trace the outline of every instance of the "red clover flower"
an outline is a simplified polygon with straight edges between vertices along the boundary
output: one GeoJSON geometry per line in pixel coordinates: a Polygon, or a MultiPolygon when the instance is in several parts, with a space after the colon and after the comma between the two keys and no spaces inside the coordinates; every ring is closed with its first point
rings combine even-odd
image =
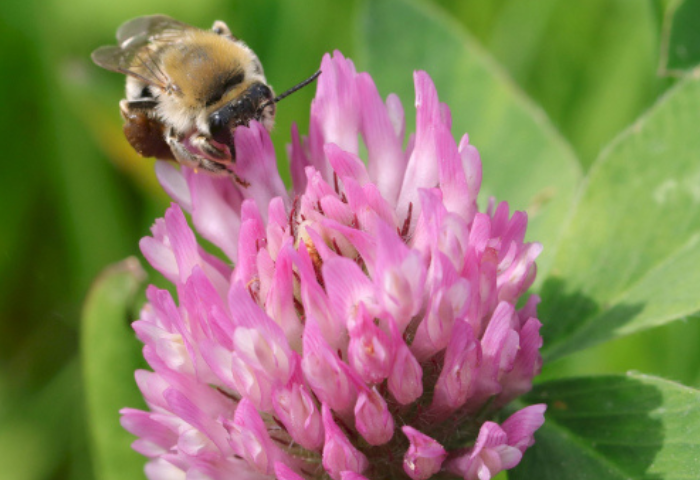
{"type": "Polygon", "coordinates": [[[435,87],[426,72],[415,72],[417,127],[404,146],[404,109],[395,94],[383,102],[371,78],[338,53],[323,58],[316,97],[312,102],[309,136],[301,138],[295,127],[289,152],[294,191],[288,193],[279,174],[269,133],[257,123],[235,130],[236,172],[249,186],[158,161],[156,169],[160,182],[175,201],[140,244],[148,261],[176,286],[179,306],[167,291],[149,287],[147,302],[134,326],[152,371],[137,371],[136,378],[150,411],[123,409],[122,425],[139,438],[132,447],[150,459],[145,469],[149,479],[323,479],[346,480],[407,478],[425,480],[440,472],[471,480],[485,480],[518,464],[544,419],[544,404],[522,408],[500,424],[493,423],[502,407],[528,390],[541,365],[537,296],[532,296],[517,310],[516,304],[534,280],[540,244],[524,242],[527,220],[525,212],[510,213],[508,204],[491,202],[485,212],[479,212],[476,201],[482,177],[480,157],[466,135],[455,145],[448,106],[439,102],[435,87]],[[189,212],[196,232],[219,248],[229,258],[225,262],[201,248],[182,211],[189,212]]]}

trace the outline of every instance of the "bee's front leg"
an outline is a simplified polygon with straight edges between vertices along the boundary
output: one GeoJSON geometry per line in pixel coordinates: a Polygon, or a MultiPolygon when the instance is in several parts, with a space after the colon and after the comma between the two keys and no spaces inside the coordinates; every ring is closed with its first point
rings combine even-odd
{"type": "Polygon", "coordinates": [[[191,152],[183,145],[182,140],[179,135],[178,136],[172,127],[170,127],[165,135],[165,140],[169,146],[176,160],[183,165],[193,168],[198,168],[203,157],[198,156],[191,152]]]}
{"type": "Polygon", "coordinates": [[[204,135],[199,134],[191,137],[190,141],[193,146],[198,149],[215,162],[228,163],[232,162],[231,150],[224,145],[214,141],[212,138],[204,135]]]}
{"type": "MultiPolygon", "coordinates": [[[[211,175],[220,176],[231,176],[241,187],[248,187],[250,184],[241,178],[234,172],[228,169],[227,165],[231,163],[230,156],[226,162],[217,162],[202,156],[194,154],[183,145],[183,140],[175,132],[171,127],[166,134],[165,138],[176,158],[178,162],[195,170],[199,169],[211,175]]],[[[191,142],[196,145],[192,138],[191,142]]],[[[201,149],[199,145],[196,146],[201,149]]]]}
{"type": "Polygon", "coordinates": [[[195,135],[190,140],[191,144],[211,158],[204,159],[200,164],[203,168],[212,173],[217,173],[211,168],[215,165],[218,165],[231,175],[238,184],[245,188],[251,184],[240,177],[234,171],[226,169],[226,165],[234,162],[235,149],[214,141],[213,139],[204,135],[195,135]],[[211,164],[205,167],[204,163],[211,164]]]}

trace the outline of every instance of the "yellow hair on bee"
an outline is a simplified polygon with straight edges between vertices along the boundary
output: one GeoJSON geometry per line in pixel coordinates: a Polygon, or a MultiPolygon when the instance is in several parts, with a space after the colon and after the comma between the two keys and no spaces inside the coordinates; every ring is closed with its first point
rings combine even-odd
{"type": "Polygon", "coordinates": [[[186,109],[194,109],[210,106],[209,101],[214,97],[221,98],[229,86],[237,93],[244,90],[243,86],[244,80],[250,76],[251,54],[250,50],[238,43],[232,42],[228,39],[210,31],[193,30],[187,33],[181,42],[173,45],[162,53],[161,61],[162,69],[169,74],[170,80],[181,91],[180,100],[181,106],[186,109]]]}

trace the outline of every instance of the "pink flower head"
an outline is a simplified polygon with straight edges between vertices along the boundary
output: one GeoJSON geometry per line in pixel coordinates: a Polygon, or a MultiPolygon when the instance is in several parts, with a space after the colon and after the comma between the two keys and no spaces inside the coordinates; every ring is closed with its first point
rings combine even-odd
{"type": "Polygon", "coordinates": [[[156,174],[175,202],[140,243],[145,257],[176,287],[177,301],[166,291],[148,288],[148,302],[134,326],[152,372],[137,371],[137,381],[150,410],[123,409],[122,425],[138,437],[133,447],[148,458],[148,478],[199,478],[372,480],[405,476],[419,480],[448,472],[482,480],[517,464],[543,420],[544,406],[525,407],[500,425],[491,421],[502,406],[529,390],[541,363],[537,298],[531,298],[520,311],[514,307],[534,280],[539,244],[524,242],[527,216],[493,200],[485,212],[479,212],[476,201],[481,181],[481,159],[466,135],[456,144],[452,136],[449,108],[440,102],[434,85],[426,72],[415,72],[416,132],[405,139],[404,110],[396,95],[382,100],[369,74],[356,72],[353,63],[337,53],[323,58],[307,136],[302,137],[295,126],[289,151],[293,190],[287,193],[275,165],[274,151],[267,131],[255,122],[235,129],[236,171],[250,186],[158,162],[156,174]],[[218,247],[228,258],[224,261],[202,250],[184,212],[200,235],[218,247]],[[466,433],[479,431],[477,438],[465,437],[466,433]]]}

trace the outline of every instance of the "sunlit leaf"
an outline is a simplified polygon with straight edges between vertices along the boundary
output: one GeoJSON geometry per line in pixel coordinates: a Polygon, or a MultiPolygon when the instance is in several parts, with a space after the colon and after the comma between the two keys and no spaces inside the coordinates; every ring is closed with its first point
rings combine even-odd
{"type": "Polygon", "coordinates": [[[566,0],[511,0],[501,13],[487,46],[512,74],[516,80],[547,112],[578,153],[584,169],[588,169],[604,146],[654,102],[664,83],[656,74],[660,22],[653,2],[618,0],[588,0],[584,2],[573,2],[566,0]]]}
{"type": "Polygon", "coordinates": [[[636,374],[570,379],[544,383],[536,387],[525,399],[529,403],[546,403],[548,407],[544,424],[535,435],[536,443],[526,452],[520,465],[508,474],[511,480],[619,480],[688,479],[695,478],[700,470],[700,391],[654,377],[636,374]]]}
{"type": "Polygon", "coordinates": [[[551,272],[542,289],[543,300],[540,315],[544,322],[544,351],[547,358],[552,359],[606,340],[688,316],[700,310],[700,298],[697,287],[700,281],[700,139],[696,126],[700,123],[700,82],[688,79],[674,89],[605,151],[591,171],[574,216],[563,236],[551,272]]]}

